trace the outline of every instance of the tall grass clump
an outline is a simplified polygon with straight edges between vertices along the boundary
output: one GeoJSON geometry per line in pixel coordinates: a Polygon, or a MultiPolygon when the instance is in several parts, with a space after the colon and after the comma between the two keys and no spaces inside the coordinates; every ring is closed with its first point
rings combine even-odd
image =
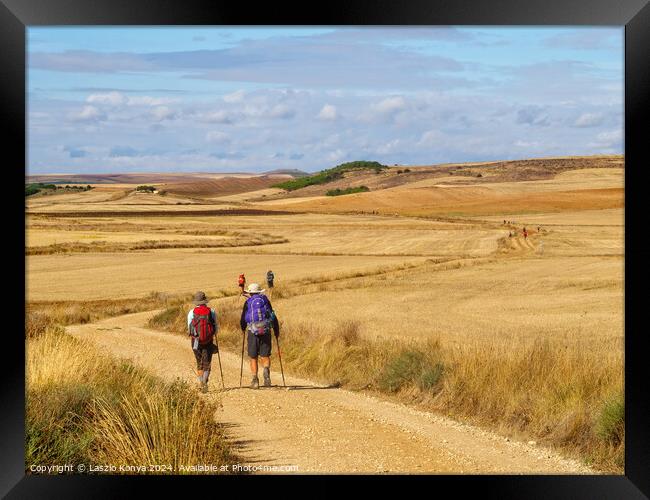
{"type": "Polygon", "coordinates": [[[53,327],[27,340],[26,378],[27,390],[26,421],[26,472],[32,464],[44,465],[67,463],[102,464],[170,464],[179,473],[178,467],[207,463],[219,466],[231,463],[233,458],[222,429],[214,420],[216,404],[203,399],[184,382],[167,383],[132,365],[102,355],[96,350],[65,334],[62,329],[53,327]]]}
{"type": "Polygon", "coordinates": [[[624,398],[623,393],[617,393],[604,401],[599,414],[598,413],[596,424],[596,433],[600,439],[615,446],[623,443],[624,439],[625,409],[624,398]]]}

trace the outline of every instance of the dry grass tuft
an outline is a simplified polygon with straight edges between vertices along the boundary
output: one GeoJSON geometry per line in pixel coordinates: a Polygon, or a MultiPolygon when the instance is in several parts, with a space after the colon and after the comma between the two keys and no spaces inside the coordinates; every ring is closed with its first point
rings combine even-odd
{"type": "Polygon", "coordinates": [[[51,245],[26,247],[25,255],[46,255],[68,253],[128,252],[159,249],[202,248],[226,248],[269,245],[287,243],[289,239],[268,235],[253,237],[212,241],[206,239],[202,240],[147,240],[128,243],[123,243],[99,241],[88,243],[76,242],[56,243],[51,245]]]}
{"type": "MultiPolygon", "coordinates": [[[[208,402],[180,381],[169,384],[132,365],[103,356],[93,348],[83,344],[64,333],[61,328],[52,326],[28,340],[26,367],[27,394],[26,417],[26,470],[32,464],[78,463],[93,464],[165,464],[177,468],[202,463],[218,465],[231,463],[234,458],[225,440],[224,432],[214,420],[217,405],[208,402]]],[[[144,474],[165,472],[146,470],[144,474]]]]}

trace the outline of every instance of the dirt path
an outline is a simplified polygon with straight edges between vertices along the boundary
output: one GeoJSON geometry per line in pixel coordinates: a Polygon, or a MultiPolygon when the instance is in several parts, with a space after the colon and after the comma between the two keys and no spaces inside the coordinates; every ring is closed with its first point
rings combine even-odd
{"type": "MultiPolygon", "coordinates": [[[[561,458],[553,452],[537,446],[511,441],[491,433],[425,412],[356,392],[326,387],[311,381],[285,375],[289,391],[281,386],[282,380],[279,372],[272,371],[273,388],[239,389],[240,354],[221,352],[226,390],[222,391],[216,355],[213,360],[209,393],[203,397],[221,399],[221,408],[215,417],[225,425],[234,445],[246,464],[255,465],[295,466],[292,472],[305,473],[435,473],[590,474],[595,473],[577,462],[561,458]]],[[[66,330],[76,337],[96,343],[102,351],[128,359],[167,379],[179,378],[195,383],[195,362],[187,338],[142,327],[153,312],[145,312],[107,319],[94,324],[70,326],[66,330]]],[[[244,370],[244,386],[251,380],[245,365],[244,370]]]]}

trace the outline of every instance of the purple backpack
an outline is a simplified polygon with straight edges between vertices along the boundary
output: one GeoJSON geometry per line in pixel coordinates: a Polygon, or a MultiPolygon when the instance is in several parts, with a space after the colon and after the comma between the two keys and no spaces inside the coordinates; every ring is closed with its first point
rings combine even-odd
{"type": "Polygon", "coordinates": [[[260,294],[256,294],[247,300],[247,309],[245,315],[245,320],[251,332],[256,335],[263,335],[269,332],[271,325],[270,326],[271,311],[270,302],[266,296],[260,294]]]}

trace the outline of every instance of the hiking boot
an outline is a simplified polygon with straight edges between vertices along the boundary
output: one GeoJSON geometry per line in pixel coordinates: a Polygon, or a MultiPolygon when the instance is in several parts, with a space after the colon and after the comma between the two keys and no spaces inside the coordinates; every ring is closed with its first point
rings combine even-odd
{"type": "Polygon", "coordinates": [[[271,382],[269,368],[264,368],[263,376],[264,380],[264,385],[265,387],[269,387],[271,386],[271,382]]]}
{"type": "Polygon", "coordinates": [[[250,386],[250,387],[254,389],[258,389],[259,387],[259,380],[257,376],[254,376],[252,379],[250,386]]]}

